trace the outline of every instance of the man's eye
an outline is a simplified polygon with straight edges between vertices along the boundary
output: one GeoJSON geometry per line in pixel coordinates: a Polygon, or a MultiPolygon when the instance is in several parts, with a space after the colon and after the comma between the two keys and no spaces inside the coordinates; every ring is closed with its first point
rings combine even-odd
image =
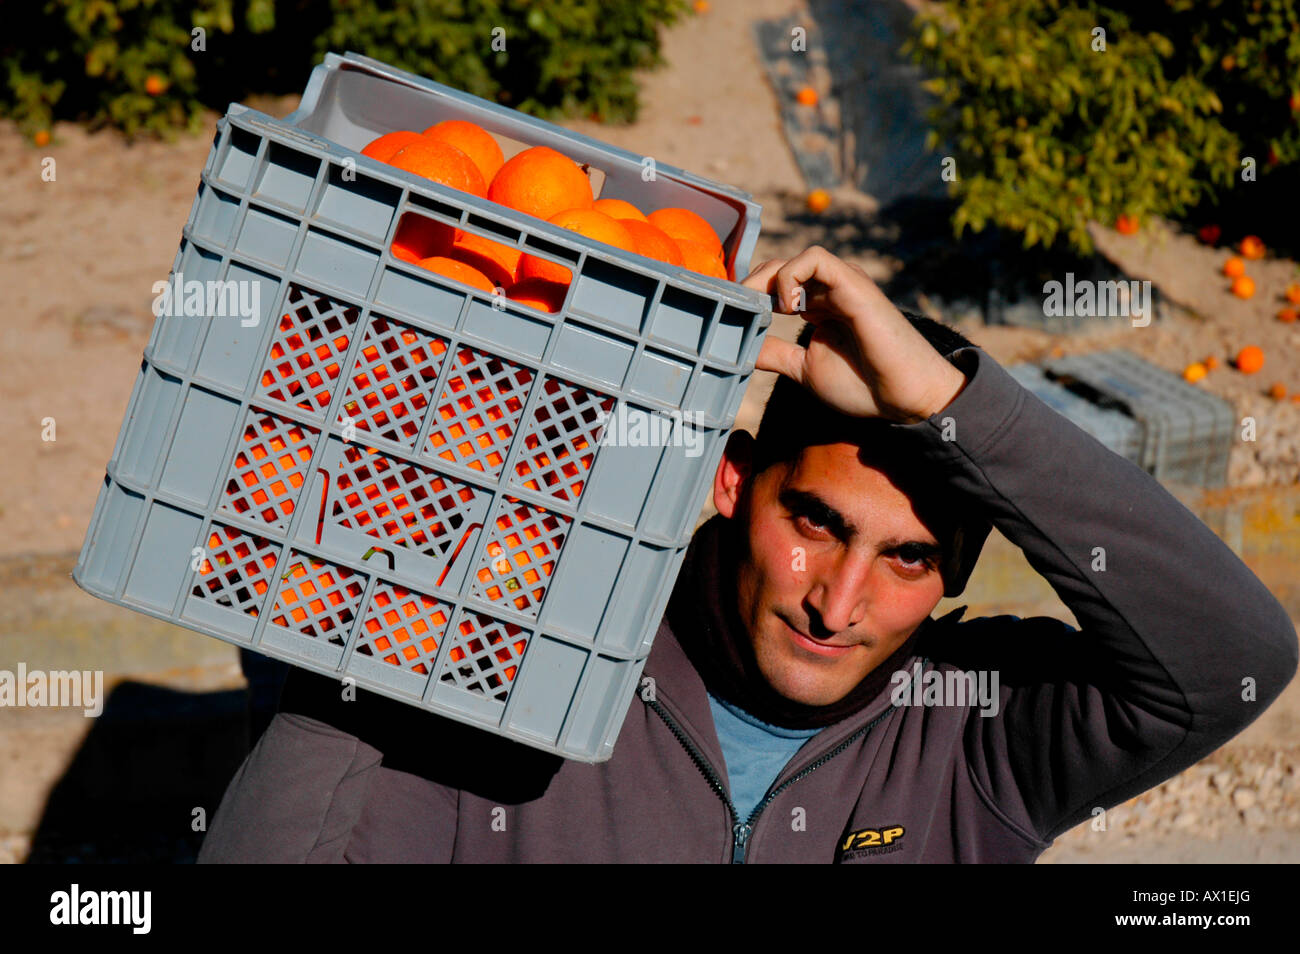
{"type": "Polygon", "coordinates": [[[905,547],[898,551],[897,555],[902,562],[910,565],[914,568],[933,568],[936,564],[936,558],[928,552],[913,548],[905,547]]]}
{"type": "Polygon", "coordinates": [[[798,526],[803,531],[816,534],[829,532],[824,524],[818,522],[807,514],[796,514],[795,518],[798,526]]]}

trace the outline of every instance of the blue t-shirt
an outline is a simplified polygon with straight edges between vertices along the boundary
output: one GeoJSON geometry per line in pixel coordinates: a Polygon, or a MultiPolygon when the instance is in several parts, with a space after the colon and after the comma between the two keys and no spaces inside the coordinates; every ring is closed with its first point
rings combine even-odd
{"type": "Polygon", "coordinates": [[[819,733],[821,729],[789,729],[773,726],[758,719],[747,712],[714,697],[710,693],[709,700],[717,733],[724,755],[732,801],[742,822],[748,818],[786,765],[807,739],[819,733]]]}

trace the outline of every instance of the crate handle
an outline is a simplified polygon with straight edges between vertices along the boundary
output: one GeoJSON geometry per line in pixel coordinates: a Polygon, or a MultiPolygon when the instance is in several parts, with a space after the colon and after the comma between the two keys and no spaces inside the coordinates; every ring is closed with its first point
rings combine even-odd
{"type": "Polygon", "coordinates": [[[1054,372],[1048,369],[1047,376],[1059,384],[1068,391],[1081,397],[1093,404],[1105,410],[1117,410],[1131,417],[1134,416],[1131,407],[1125,402],[1066,372],[1054,372]]]}
{"type": "Polygon", "coordinates": [[[485,525],[479,521],[470,525],[466,530],[439,577],[435,585],[441,586],[452,566],[467,542],[476,529],[481,529],[485,525]]]}

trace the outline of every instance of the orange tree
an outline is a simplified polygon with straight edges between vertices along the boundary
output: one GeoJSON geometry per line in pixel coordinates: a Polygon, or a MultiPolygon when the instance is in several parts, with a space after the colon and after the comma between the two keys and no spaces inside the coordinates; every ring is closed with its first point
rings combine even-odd
{"type": "Polygon", "coordinates": [[[1281,180],[1300,167],[1300,0],[1115,0],[1106,3],[1081,0],[947,0],[918,15],[906,49],[931,74],[925,85],[937,98],[928,146],[944,148],[954,159],[950,191],[958,201],[953,220],[955,232],[995,225],[1023,235],[1024,246],[1068,244],[1083,254],[1092,251],[1087,222],[1115,223],[1122,214],[1140,221],[1153,214],[1177,218],[1252,181],[1281,180]]]}
{"type": "Polygon", "coordinates": [[[687,0],[355,0],[21,0],[6,6],[0,37],[0,111],[30,134],[46,128],[54,118],[80,118],[134,132],[196,127],[205,107],[223,111],[229,102],[251,94],[301,91],[311,65],[328,51],[354,50],[472,93],[544,117],[585,111],[613,121],[635,118],[638,92],[632,71],[661,63],[658,27],[676,21],[688,8],[687,0]]]}

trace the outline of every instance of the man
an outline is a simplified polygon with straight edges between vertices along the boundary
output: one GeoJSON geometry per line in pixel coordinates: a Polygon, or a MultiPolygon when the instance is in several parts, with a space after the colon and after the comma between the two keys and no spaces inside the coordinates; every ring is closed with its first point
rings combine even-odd
{"type": "Polygon", "coordinates": [[[766,339],[758,366],[783,373],[755,438],[733,433],[713,483],[716,516],[697,531],[610,761],[595,766],[565,761],[383,699],[342,702],[336,683],[295,671],[286,686],[280,712],[230,786],[199,858],[204,861],[803,861],[878,862],[1031,861],[1067,828],[1170,777],[1217,748],[1257,716],[1297,670],[1297,636],[1284,609],[1227,547],[1151,478],[1036,401],[984,353],[939,324],[903,316],[862,271],[814,246],[788,262],[767,262],[745,280],[811,322],[799,344],[766,339]],[[1020,547],[1077,616],[1080,630],[1050,618],[928,616],[942,595],[960,594],[990,523],[1020,547]]]}

